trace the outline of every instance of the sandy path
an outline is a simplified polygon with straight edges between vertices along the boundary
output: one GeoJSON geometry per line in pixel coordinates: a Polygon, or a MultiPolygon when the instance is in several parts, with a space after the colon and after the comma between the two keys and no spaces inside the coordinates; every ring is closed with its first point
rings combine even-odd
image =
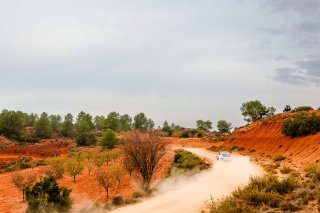
{"type": "Polygon", "coordinates": [[[208,158],[214,161],[213,167],[209,169],[191,177],[175,177],[166,179],[159,187],[159,193],[153,197],[138,204],[117,209],[112,212],[119,213],[147,213],[151,212],[156,213],[158,212],[173,213],[181,212],[188,213],[200,212],[202,207],[205,205],[205,201],[210,199],[210,196],[217,198],[227,195],[236,188],[248,182],[250,177],[261,173],[261,169],[250,161],[248,157],[240,156],[233,156],[236,158],[230,162],[220,161],[215,161],[215,154],[200,148],[185,148],[188,150],[202,157],[208,158]]]}

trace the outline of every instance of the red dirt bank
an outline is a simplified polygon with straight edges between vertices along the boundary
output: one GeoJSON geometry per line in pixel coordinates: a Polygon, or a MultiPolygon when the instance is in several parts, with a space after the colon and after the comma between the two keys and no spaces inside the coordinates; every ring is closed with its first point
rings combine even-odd
{"type": "MultiPolygon", "coordinates": [[[[225,146],[243,146],[246,150],[244,151],[255,156],[268,156],[283,155],[292,160],[292,163],[298,166],[302,166],[320,160],[320,133],[304,137],[292,138],[286,136],[282,134],[282,122],[287,118],[293,117],[295,113],[283,113],[270,118],[265,118],[245,127],[237,129],[227,141],[225,146]],[[254,152],[250,153],[250,150],[257,150],[254,152]]],[[[312,111],[308,113],[315,113],[320,115],[320,111],[312,111]]]]}

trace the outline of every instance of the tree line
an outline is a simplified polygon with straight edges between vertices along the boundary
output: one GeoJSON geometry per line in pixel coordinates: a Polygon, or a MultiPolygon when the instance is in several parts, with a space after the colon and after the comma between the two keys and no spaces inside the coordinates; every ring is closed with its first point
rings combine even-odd
{"type": "Polygon", "coordinates": [[[149,131],[154,129],[154,121],[143,113],[139,113],[132,118],[127,114],[121,115],[116,112],[111,112],[106,116],[93,116],[83,111],[80,112],[75,119],[71,113],[66,114],[63,120],[61,115],[49,115],[48,113],[44,112],[40,115],[33,113],[29,114],[21,111],[15,111],[3,110],[0,114],[0,134],[12,139],[22,141],[32,141],[33,139],[22,130],[27,127],[33,127],[35,132],[34,133],[36,139],[52,138],[55,133],[65,137],[78,138],[81,143],[85,143],[89,140],[93,140],[93,131],[96,130],[104,131],[108,129],[117,132],[128,131],[132,130],[149,131]]]}

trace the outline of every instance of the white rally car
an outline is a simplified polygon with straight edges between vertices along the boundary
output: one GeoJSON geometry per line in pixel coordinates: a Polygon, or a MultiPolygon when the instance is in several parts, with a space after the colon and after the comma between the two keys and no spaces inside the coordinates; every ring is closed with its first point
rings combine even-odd
{"type": "Polygon", "coordinates": [[[224,160],[228,161],[233,159],[233,158],[230,154],[230,153],[225,151],[223,152],[219,152],[216,157],[217,160],[224,160]]]}

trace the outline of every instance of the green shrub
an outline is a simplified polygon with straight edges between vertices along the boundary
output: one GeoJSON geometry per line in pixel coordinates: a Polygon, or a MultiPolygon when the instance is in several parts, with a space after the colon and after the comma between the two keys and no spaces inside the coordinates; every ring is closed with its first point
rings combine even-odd
{"type": "Polygon", "coordinates": [[[210,147],[209,146],[208,150],[213,151],[215,152],[220,150],[220,147],[214,146],[214,145],[210,147]]]}
{"type": "Polygon", "coordinates": [[[298,107],[297,107],[292,111],[297,112],[305,111],[314,110],[313,107],[309,106],[300,106],[298,107]]]}
{"type": "Polygon", "coordinates": [[[115,196],[112,200],[112,204],[116,206],[119,206],[124,204],[124,200],[122,196],[115,196]]]}
{"type": "Polygon", "coordinates": [[[247,186],[247,188],[252,189],[258,189],[259,191],[270,192],[275,192],[281,194],[286,194],[293,191],[295,189],[299,186],[298,182],[293,178],[291,177],[281,180],[274,176],[266,176],[264,177],[254,177],[250,179],[250,183],[247,186]]]}
{"type": "Polygon", "coordinates": [[[278,156],[275,156],[273,160],[276,162],[278,161],[282,161],[286,159],[286,157],[281,155],[276,155],[278,156]]]}
{"type": "Polygon", "coordinates": [[[176,153],[174,157],[174,165],[178,168],[184,169],[188,169],[189,170],[201,165],[202,161],[199,157],[190,152],[185,150],[179,149],[180,150],[176,150],[176,153]]]}
{"type": "Polygon", "coordinates": [[[213,201],[207,206],[210,208],[210,212],[213,213],[256,213],[257,211],[257,209],[248,205],[247,205],[242,202],[231,196],[230,196],[223,199],[217,201],[213,201]]]}
{"type": "Polygon", "coordinates": [[[244,147],[240,147],[239,146],[238,151],[244,151],[246,149],[244,147]]]}
{"type": "Polygon", "coordinates": [[[240,149],[239,148],[239,147],[235,145],[233,146],[228,150],[232,151],[240,149]]]}
{"type": "Polygon", "coordinates": [[[108,129],[103,133],[102,138],[99,143],[103,148],[111,149],[115,147],[120,141],[119,138],[117,138],[116,134],[110,129],[108,129]]]}
{"type": "Polygon", "coordinates": [[[295,212],[301,209],[301,204],[294,203],[293,201],[285,201],[281,203],[280,208],[281,210],[289,212],[295,212]]]}
{"type": "Polygon", "coordinates": [[[282,174],[288,174],[292,172],[292,169],[289,167],[284,166],[284,167],[281,168],[280,171],[282,174]]]}
{"type": "Polygon", "coordinates": [[[252,153],[257,151],[255,149],[251,149],[250,152],[252,153]]]}
{"type": "Polygon", "coordinates": [[[96,145],[96,141],[97,141],[95,136],[94,134],[90,132],[91,133],[86,133],[78,134],[76,138],[76,142],[78,146],[87,146],[96,145]]]}
{"type": "Polygon", "coordinates": [[[305,167],[305,171],[307,175],[308,176],[312,177],[315,180],[320,180],[320,163],[316,163],[309,165],[305,167]]]}
{"type": "Polygon", "coordinates": [[[28,207],[27,212],[66,212],[71,208],[72,201],[70,197],[71,189],[66,188],[62,187],[59,187],[57,182],[53,176],[48,177],[43,177],[40,181],[36,183],[32,189],[27,189],[26,194],[27,201],[28,203],[28,207]]]}
{"type": "Polygon", "coordinates": [[[283,122],[282,127],[282,133],[287,136],[294,137],[306,136],[312,134],[314,134],[320,131],[320,117],[315,115],[307,116],[309,115],[300,115],[292,119],[288,119],[283,122]]]}
{"type": "Polygon", "coordinates": [[[135,192],[133,192],[132,196],[133,198],[137,198],[144,197],[144,193],[137,191],[135,192]]]}

